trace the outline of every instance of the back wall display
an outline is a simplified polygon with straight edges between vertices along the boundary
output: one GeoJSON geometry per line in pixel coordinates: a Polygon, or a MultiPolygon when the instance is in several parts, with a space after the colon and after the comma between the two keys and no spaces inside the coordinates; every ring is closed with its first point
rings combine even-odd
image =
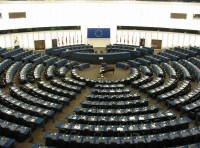
{"type": "Polygon", "coordinates": [[[45,40],[36,40],[34,41],[35,49],[36,50],[44,50],[45,48],[45,40]]]}
{"type": "Polygon", "coordinates": [[[110,38],[110,28],[88,28],[87,31],[87,38],[110,38]]]}

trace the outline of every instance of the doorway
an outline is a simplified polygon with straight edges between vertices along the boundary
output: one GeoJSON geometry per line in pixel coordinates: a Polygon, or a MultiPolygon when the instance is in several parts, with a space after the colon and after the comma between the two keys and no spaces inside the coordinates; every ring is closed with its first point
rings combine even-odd
{"type": "Polygon", "coordinates": [[[160,40],[152,39],[151,43],[151,47],[155,49],[161,49],[162,45],[162,40],[160,40]]]}

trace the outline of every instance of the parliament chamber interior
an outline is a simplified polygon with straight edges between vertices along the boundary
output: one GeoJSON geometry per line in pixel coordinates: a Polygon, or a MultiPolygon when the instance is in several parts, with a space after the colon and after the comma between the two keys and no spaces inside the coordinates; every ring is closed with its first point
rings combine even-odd
{"type": "Polygon", "coordinates": [[[193,148],[200,147],[200,36],[199,32],[200,22],[200,3],[192,1],[155,1],[143,2],[135,1],[96,1],[92,2],[86,0],[77,2],[51,1],[4,1],[0,2],[0,40],[0,148],[49,148],[53,147],[64,148],[160,148],[168,147],[181,148],[193,148]],[[154,6],[165,8],[160,14],[171,12],[170,8],[174,8],[169,19],[146,19],[153,14],[154,6]],[[89,17],[88,22],[82,22],[85,16],[78,16],[81,11],[77,8],[90,8],[96,14],[92,14],[85,10],[83,14],[89,17]],[[65,16],[68,11],[75,8],[78,12],[69,16],[68,20],[47,17],[65,16]],[[132,16],[117,11],[121,7],[129,9],[124,11],[134,13],[136,8],[139,13],[132,16]],[[118,13],[120,18],[112,16],[114,13],[104,17],[101,13],[108,13],[113,4],[113,11],[118,13]],[[141,15],[141,20],[137,22],[128,19],[130,17],[137,18],[141,15]],[[38,11],[29,11],[30,7],[38,8],[38,11]],[[111,16],[113,17],[113,22],[106,22],[111,16]],[[54,5],[58,12],[54,15],[54,5]],[[180,7],[179,11],[175,11],[176,6],[180,7]],[[169,20],[174,26],[167,24],[169,20]],[[46,16],[47,20],[41,22],[46,16]],[[122,20],[120,24],[117,19],[122,20]],[[100,17],[96,18],[97,13],[100,17]],[[127,19],[123,19],[125,15],[127,19]]]}

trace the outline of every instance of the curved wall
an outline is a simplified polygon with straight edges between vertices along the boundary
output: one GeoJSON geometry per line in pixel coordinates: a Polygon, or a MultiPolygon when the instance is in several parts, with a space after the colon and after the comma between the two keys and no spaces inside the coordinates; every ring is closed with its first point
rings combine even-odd
{"type": "MultiPolygon", "coordinates": [[[[28,1],[18,2],[2,1],[0,7],[0,13],[2,14],[2,18],[0,20],[0,30],[12,29],[21,28],[42,27],[57,26],[81,26],[81,32],[83,37],[84,43],[91,43],[87,38],[87,28],[98,27],[107,28],[111,28],[111,35],[110,42],[111,44],[116,43],[117,26],[142,26],[155,27],[188,29],[195,30],[199,30],[200,26],[200,19],[193,19],[193,14],[200,14],[200,3],[161,2],[149,2],[127,1],[98,1],[94,2],[90,1],[81,1],[77,2],[71,1],[61,1],[57,2],[45,1],[28,1]],[[14,19],[9,19],[8,12],[26,12],[26,18],[14,19]],[[187,13],[187,19],[170,19],[170,13],[187,13]]],[[[8,39],[8,41],[1,41],[0,46],[5,47],[13,47],[12,38],[8,35],[2,36],[1,34],[0,40],[4,40],[8,39]]],[[[33,40],[36,38],[46,39],[48,33],[42,33],[31,33],[35,35],[30,35],[33,40]]],[[[33,44],[23,43],[24,48],[34,48],[33,44]]],[[[67,31],[60,31],[55,34],[63,34],[67,31]]],[[[28,33],[22,35],[22,38],[27,38],[24,36],[29,36],[28,33]]],[[[46,47],[50,49],[50,40],[46,47]]],[[[194,42],[198,47],[199,45],[194,40],[194,42]]],[[[51,35],[47,38],[53,38],[51,35]]],[[[97,46],[105,46],[99,44],[97,46]]],[[[56,35],[58,37],[62,35],[56,35]]]]}

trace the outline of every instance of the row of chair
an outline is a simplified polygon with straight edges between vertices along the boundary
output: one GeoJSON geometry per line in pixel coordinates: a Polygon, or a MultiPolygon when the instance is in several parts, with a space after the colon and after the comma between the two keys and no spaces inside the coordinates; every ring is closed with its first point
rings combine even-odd
{"type": "Polygon", "coordinates": [[[33,51],[31,50],[27,50],[29,51],[24,51],[20,53],[16,54],[12,56],[11,55],[11,60],[15,62],[18,61],[20,61],[25,57],[33,54],[33,51]]]}
{"type": "Polygon", "coordinates": [[[153,76],[147,76],[145,75],[139,79],[135,80],[131,82],[131,87],[138,89],[140,85],[141,86],[143,84],[145,84],[151,82],[153,80],[153,76]]]}
{"type": "Polygon", "coordinates": [[[150,70],[148,66],[141,66],[140,73],[141,71],[144,75],[152,77],[150,76],[153,76],[153,74],[151,70],[150,70]]]}
{"type": "Polygon", "coordinates": [[[125,86],[126,85],[122,84],[118,83],[120,84],[97,84],[93,87],[96,88],[124,88],[125,86]]]}
{"type": "Polygon", "coordinates": [[[164,52],[160,52],[156,55],[160,55],[168,58],[172,61],[179,61],[180,58],[177,56],[173,55],[169,53],[164,52]]]}
{"type": "Polygon", "coordinates": [[[78,115],[94,115],[98,116],[98,115],[102,116],[100,115],[107,116],[105,115],[112,116],[119,116],[126,115],[124,116],[133,115],[139,115],[151,113],[157,113],[161,107],[160,105],[151,105],[153,106],[137,107],[129,108],[125,108],[119,109],[121,108],[115,109],[109,108],[103,109],[105,108],[89,108],[75,107],[73,111],[78,115]]]}
{"type": "Polygon", "coordinates": [[[5,120],[18,124],[23,125],[27,127],[30,127],[33,132],[38,126],[43,127],[44,125],[44,119],[39,117],[34,116],[24,113],[17,111],[13,109],[12,109],[0,104],[0,111],[1,119],[5,120]]]}
{"type": "Polygon", "coordinates": [[[22,48],[19,48],[9,51],[6,50],[6,52],[1,53],[0,57],[4,59],[6,59],[10,58],[14,55],[15,55],[24,51],[24,49],[22,48]]]}
{"type": "Polygon", "coordinates": [[[4,72],[11,66],[12,62],[10,59],[7,59],[3,60],[0,64],[0,74],[4,72]]]}
{"type": "Polygon", "coordinates": [[[154,148],[162,147],[177,146],[187,144],[195,143],[199,142],[200,135],[200,131],[199,127],[195,127],[190,129],[180,130],[175,132],[171,132],[156,134],[140,136],[117,137],[112,137],[92,136],[82,136],[76,135],[66,134],[47,132],[45,136],[44,137],[46,146],[62,147],[66,147],[66,146],[78,148],[80,146],[84,148],[93,147],[104,147],[109,146],[109,148],[119,148],[124,147],[122,148],[129,147],[133,147],[131,146],[138,147],[144,147],[149,148],[156,147],[154,148]]]}
{"type": "Polygon", "coordinates": [[[21,89],[27,93],[36,97],[48,99],[47,100],[54,103],[65,104],[69,104],[70,99],[69,98],[56,95],[49,92],[44,91],[36,87],[29,83],[26,84],[22,86],[20,86],[20,90],[21,89]]]}
{"type": "Polygon", "coordinates": [[[139,107],[148,106],[149,100],[147,99],[144,99],[140,100],[134,100],[118,101],[93,101],[81,100],[80,103],[82,107],[89,108],[108,108],[113,109],[122,108],[126,108],[139,107]]]}
{"type": "Polygon", "coordinates": [[[191,80],[191,76],[189,72],[183,65],[176,61],[172,61],[171,63],[173,67],[173,68],[182,73],[184,81],[185,80],[191,80]]]}
{"type": "Polygon", "coordinates": [[[167,53],[169,53],[178,57],[181,59],[188,59],[189,55],[186,53],[179,52],[175,50],[167,49],[164,51],[167,53]]]}
{"type": "Polygon", "coordinates": [[[68,84],[59,80],[53,79],[55,80],[51,80],[50,83],[50,84],[54,86],[65,90],[72,91],[77,93],[81,93],[81,89],[83,89],[79,86],[75,86],[75,85],[68,84]]]}
{"type": "Polygon", "coordinates": [[[173,111],[169,110],[167,111],[157,113],[153,113],[141,115],[120,116],[103,116],[85,115],[81,115],[67,114],[66,117],[67,121],[68,119],[68,123],[72,123],[71,122],[79,124],[91,124],[108,125],[121,125],[138,124],[154,122],[171,120],[176,119],[176,115],[173,111]]]}
{"type": "Polygon", "coordinates": [[[48,55],[46,55],[42,56],[40,58],[40,56],[36,58],[35,57],[32,61],[32,63],[36,65],[41,64],[42,64],[42,62],[50,58],[49,57],[48,55]]]}
{"type": "Polygon", "coordinates": [[[143,84],[139,86],[139,91],[141,91],[147,93],[148,90],[155,88],[161,85],[163,85],[164,81],[164,78],[158,77],[156,77],[156,78],[149,82],[145,84],[143,84]]]}
{"type": "Polygon", "coordinates": [[[46,80],[50,80],[54,78],[56,69],[54,65],[49,65],[51,66],[45,67],[44,77],[46,78],[46,80]]]}
{"type": "Polygon", "coordinates": [[[54,66],[57,68],[59,68],[63,66],[67,63],[67,59],[66,59],[62,58],[64,59],[59,60],[54,63],[54,66]]]}
{"type": "Polygon", "coordinates": [[[15,148],[15,140],[11,138],[8,138],[4,136],[0,136],[0,146],[2,147],[11,148],[15,148]]]}
{"type": "Polygon", "coordinates": [[[38,98],[28,94],[27,93],[23,91],[19,88],[15,86],[12,86],[8,89],[10,90],[10,94],[11,96],[21,100],[30,104],[51,110],[57,111],[61,111],[63,107],[63,105],[61,104],[50,102],[46,100],[44,99],[46,98],[38,98]]]}
{"type": "Polygon", "coordinates": [[[108,95],[104,94],[102,95],[96,94],[87,94],[86,96],[87,100],[92,101],[122,101],[133,100],[137,100],[141,99],[140,94],[136,93],[138,94],[134,93],[136,94],[125,93],[127,94],[106,94],[108,95]]]}
{"type": "Polygon", "coordinates": [[[151,62],[149,60],[142,58],[137,58],[134,60],[138,62],[142,64],[140,65],[146,66],[150,66],[151,62]]]}
{"type": "Polygon", "coordinates": [[[189,55],[189,57],[194,57],[198,55],[199,54],[195,51],[190,50],[179,47],[174,47],[174,50],[180,52],[185,53],[189,55]]]}
{"type": "Polygon", "coordinates": [[[86,83],[81,81],[78,81],[70,77],[67,76],[63,78],[62,81],[69,84],[77,86],[81,86],[79,87],[84,88],[86,87],[86,83]]]}
{"type": "Polygon", "coordinates": [[[41,56],[41,53],[36,53],[32,54],[23,58],[21,61],[25,64],[28,63],[32,63],[33,60],[41,56]]]}
{"type": "Polygon", "coordinates": [[[191,81],[189,80],[184,80],[178,87],[167,92],[159,95],[157,97],[157,102],[165,101],[171,98],[175,98],[179,96],[185,95],[186,94],[190,91],[191,87],[191,81]]]}
{"type": "Polygon", "coordinates": [[[162,63],[161,65],[165,70],[168,74],[170,78],[176,79],[177,77],[177,75],[175,69],[170,65],[166,63],[162,63]]]}
{"type": "Polygon", "coordinates": [[[121,83],[125,85],[131,84],[132,81],[139,78],[140,76],[140,74],[136,68],[132,68],[130,69],[130,73],[131,73],[129,77],[121,79],[122,80],[106,80],[108,81],[101,80],[97,80],[86,78],[82,76],[81,77],[78,73],[78,69],[72,69],[71,74],[72,78],[77,80],[80,81],[85,82],[87,86],[88,85],[90,87],[94,87],[96,83],[97,84],[116,84],[121,83]]]}
{"type": "Polygon", "coordinates": [[[0,135],[3,136],[4,136],[15,139],[16,141],[21,142],[25,141],[25,139],[29,137],[30,139],[32,136],[32,132],[30,127],[28,127],[21,125],[17,124],[4,120],[0,119],[0,135]]]}
{"type": "Polygon", "coordinates": [[[157,77],[165,77],[165,73],[161,67],[156,64],[151,64],[152,71],[156,74],[157,77]]]}
{"type": "Polygon", "coordinates": [[[53,118],[54,114],[54,111],[40,107],[37,107],[37,106],[26,103],[20,100],[16,99],[15,98],[8,95],[3,91],[1,89],[0,94],[0,100],[1,104],[2,104],[6,106],[15,108],[15,109],[28,114],[39,117],[44,118],[44,121],[46,121],[50,118],[53,118]]]}
{"type": "Polygon", "coordinates": [[[22,64],[19,60],[18,62],[16,62],[10,66],[6,73],[6,83],[9,84],[13,84],[13,78],[15,73],[21,68],[22,64]]]}
{"type": "Polygon", "coordinates": [[[49,66],[55,63],[58,59],[57,57],[52,57],[43,61],[44,66],[48,67],[49,66]]]}
{"type": "Polygon", "coordinates": [[[76,92],[71,91],[70,89],[70,91],[56,87],[43,81],[39,81],[38,83],[37,81],[38,87],[39,88],[47,92],[52,93],[56,95],[66,97],[71,99],[69,100],[75,99],[76,97],[76,92]]]}
{"type": "Polygon", "coordinates": [[[24,84],[28,82],[27,73],[27,72],[31,70],[33,65],[32,63],[27,63],[27,64],[23,66],[19,73],[19,75],[18,79],[20,83],[20,84],[24,84]]]}
{"type": "Polygon", "coordinates": [[[56,128],[58,128],[60,133],[70,134],[75,135],[94,136],[98,136],[113,137],[111,136],[118,137],[122,137],[129,136],[140,135],[154,134],[163,133],[181,130],[185,130],[185,129],[189,128],[189,123],[191,120],[186,117],[182,117],[184,118],[175,119],[168,121],[162,121],[158,122],[141,124],[129,125],[94,125],[82,124],[70,123],[60,122],[56,123],[56,128]]]}
{"type": "Polygon", "coordinates": [[[35,67],[34,72],[34,74],[33,72],[35,80],[37,81],[41,80],[41,74],[44,69],[44,65],[43,64],[39,64],[35,67]]]}
{"type": "Polygon", "coordinates": [[[176,88],[176,87],[178,83],[177,79],[170,78],[167,82],[164,83],[164,84],[152,89],[149,89],[147,92],[147,97],[149,96],[153,98],[157,98],[158,95],[168,92],[173,89],[176,88]]]}
{"type": "Polygon", "coordinates": [[[152,56],[146,55],[144,58],[151,62],[153,64],[159,65],[161,62],[161,60],[157,58],[152,56]]]}
{"type": "Polygon", "coordinates": [[[167,63],[170,61],[170,58],[167,57],[162,55],[156,54],[151,55],[155,58],[160,59],[162,61],[160,62],[167,63]]]}

